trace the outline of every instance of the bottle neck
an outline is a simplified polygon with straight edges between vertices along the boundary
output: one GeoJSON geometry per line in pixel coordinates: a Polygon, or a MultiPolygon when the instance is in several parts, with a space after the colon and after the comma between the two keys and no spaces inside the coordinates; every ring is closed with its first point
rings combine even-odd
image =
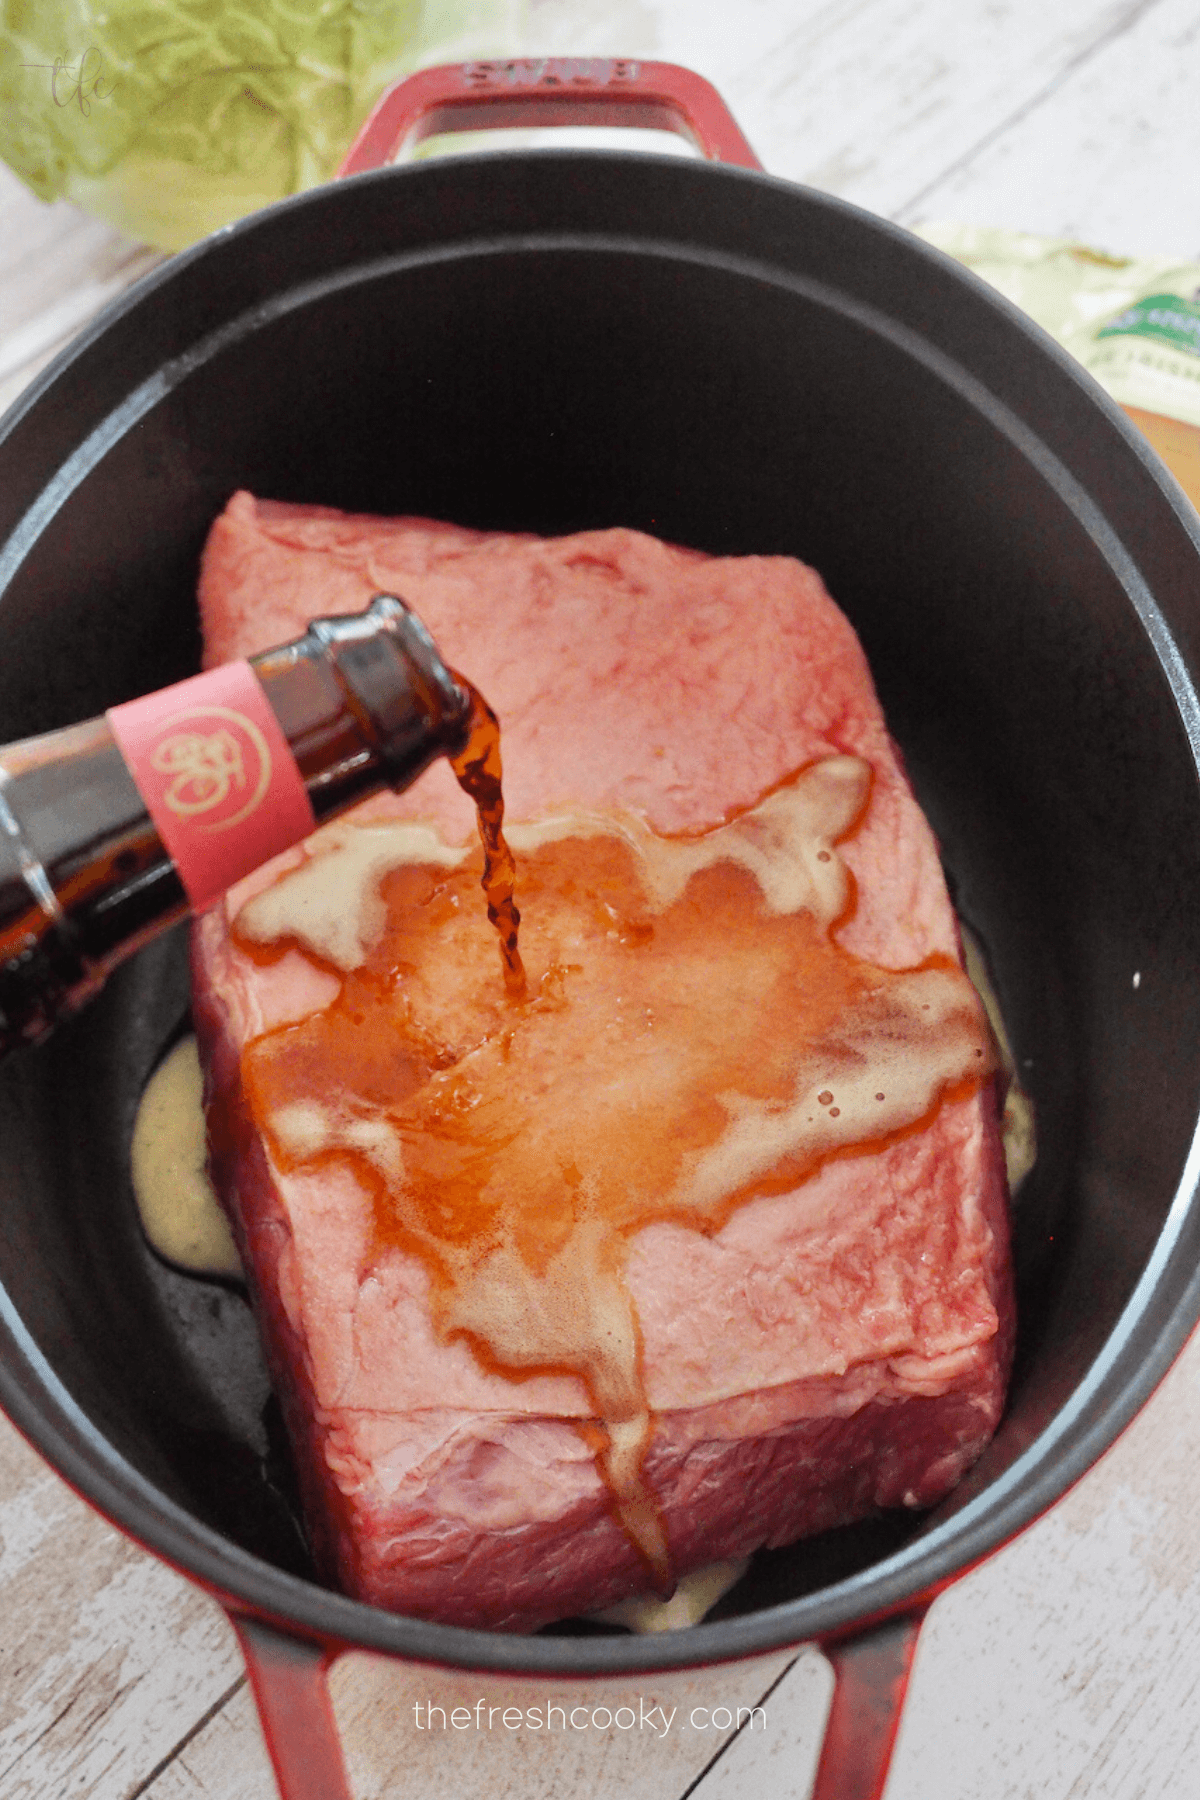
{"type": "Polygon", "coordinates": [[[304,638],[253,659],[252,665],[290,746],[318,824],[364,798],[363,783],[406,789],[440,755],[453,756],[465,744],[471,717],[471,696],[448,671],[423,624],[401,601],[380,594],[363,613],[314,620],[304,638]]]}

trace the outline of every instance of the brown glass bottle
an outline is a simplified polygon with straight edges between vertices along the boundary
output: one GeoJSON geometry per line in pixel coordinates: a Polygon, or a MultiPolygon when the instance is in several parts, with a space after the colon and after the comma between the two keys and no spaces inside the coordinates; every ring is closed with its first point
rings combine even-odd
{"type": "MultiPolygon", "coordinates": [[[[101,718],[0,748],[0,1054],[39,1039],[97,990],[117,964],[188,913],[196,886],[184,883],[108,719],[101,718]]],[[[304,637],[251,660],[250,668],[290,751],[287,769],[306,819],[283,836],[290,841],[383,788],[404,789],[438,756],[459,754],[468,738],[472,696],[448,671],[423,625],[399,599],[378,595],[364,613],[314,621],[304,637]]],[[[233,881],[282,848],[278,815],[268,792],[263,810],[268,839],[241,832],[233,881]]]]}

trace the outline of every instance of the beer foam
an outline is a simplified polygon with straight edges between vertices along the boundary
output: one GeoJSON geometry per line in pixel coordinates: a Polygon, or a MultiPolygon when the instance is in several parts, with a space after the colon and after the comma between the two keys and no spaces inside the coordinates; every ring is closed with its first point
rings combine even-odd
{"type": "Polygon", "coordinates": [[[159,1065],[143,1093],[136,1118],[131,1147],[131,1176],[144,1233],[161,1256],[182,1269],[233,1278],[243,1273],[236,1244],[207,1174],[207,1144],[203,1106],[203,1081],[195,1037],[181,1039],[159,1065]]]}
{"type": "Polygon", "coordinates": [[[808,766],[789,783],[766,795],[756,806],[698,837],[665,837],[654,832],[634,815],[575,812],[556,815],[536,823],[509,825],[506,835],[514,850],[527,853],[562,839],[590,836],[618,836],[637,856],[643,886],[660,913],[677,900],[693,875],[724,860],[737,863],[754,876],[769,910],[780,915],[807,909],[822,926],[831,926],[846,912],[850,891],[850,874],[835,847],[862,815],[870,792],[871,766],[859,757],[837,755],[808,766]]]}
{"type": "Polygon", "coordinates": [[[233,941],[243,955],[292,947],[343,974],[337,998],[302,1021],[254,1038],[242,1055],[249,1107],[283,1175],[334,1156],[347,1161],[372,1201],[376,1255],[416,1254],[430,1271],[434,1327],[444,1341],[462,1336],[485,1365],[514,1376],[539,1370],[577,1377],[591,1400],[595,1454],[622,1524],[644,1555],[656,1587],[670,1588],[667,1544],[640,1470],[652,1423],[641,1377],[639,1326],[623,1273],[628,1242],[644,1225],[667,1219],[711,1234],[747,1199],[794,1188],[832,1155],[876,1150],[932,1114],[944,1095],[992,1073],[991,1043],[980,1003],[962,971],[943,960],[900,972],[873,966],[838,946],[835,928],[853,905],[853,882],[837,847],[861,818],[870,791],[870,765],[842,755],[810,765],[742,814],[698,837],[660,837],[632,814],[566,813],[509,830],[521,858],[528,993],[515,997],[495,978],[494,943],[470,894],[478,861],[419,825],[349,826],[241,909],[233,941]]]}
{"type": "Polygon", "coordinates": [[[286,938],[344,973],[360,968],[386,928],[386,909],[379,893],[379,881],[390,869],[407,863],[454,869],[467,857],[467,850],[449,848],[429,826],[408,823],[374,827],[352,826],[327,828],[306,860],[249,900],[237,913],[237,931],[246,941],[265,946],[286,938]]]}

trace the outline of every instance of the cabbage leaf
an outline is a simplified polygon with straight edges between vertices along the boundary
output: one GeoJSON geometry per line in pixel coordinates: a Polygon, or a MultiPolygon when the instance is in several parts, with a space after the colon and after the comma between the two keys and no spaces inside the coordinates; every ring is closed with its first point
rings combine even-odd
{"type": "Polygon", "coordinates": [[[505,0],[257,0],[223,5],[217,0],[0,0],[0,154],[42,199],[71,198],[138,235],[172,249],[240,213],[331,177],[363,118],[385,85],[428,59],[430,45],[446,46],[449,55],[481,53],[471,36],[502,40],[505,0]]]}

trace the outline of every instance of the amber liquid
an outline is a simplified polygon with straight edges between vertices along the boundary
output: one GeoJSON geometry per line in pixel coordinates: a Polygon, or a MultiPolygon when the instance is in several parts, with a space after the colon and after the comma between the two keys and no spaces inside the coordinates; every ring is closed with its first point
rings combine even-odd
{"type": "Polygon", "coordinates": [[[514,900],[515,862],[502,830],[504,811],[499,723],[495,714],[479,692],[457,673],[454,679],[470,694],[472,704],[467,741],[460,753],[449,758],[457,781],[476,807],[479,832],[484,852],[484,868],[481,883],[486,896],[488,917],[498,933],[506,990],[513,1001],[527,997],[527,979],[518,946],[520,914],[514,900]]]}
{"type": "MultiPolygon", "coordinates": [[[[539,1374],[580,1379],[597,1423],[579,1419],[622,1524],[660,1590],[671,1586],[670,1550],[642,1464],[653,1428],[638,1319],[625,1278],[626,1250],[645,1225],[669,1222],[711,1235],[748,1199],[791,1190],[827,1160],[898,1142],[990,1073],[985,1027],[972,989],[945,955],[905,972],[878,967],[841,948],[831,929],[853,904],[853,885],[822,887],[834,842],[860,808],[852,794],[833,815],[819,769],[799,772],[764,809],[694,841],[657,839],[614,816],[611,830],[582,827],[522,849],[529,987],[518,951],[511,854],[503,838],[497,724],[476,694],[472,726],[454,769],[479,810],[489,914],[502,940],[507,988],[496,981],[493,942],[472,899],[478,864],[412,861],[406,852],[376,880],[387,922],[357,965],[335,969],[341,988],[329,1006],[252,1038],[241,1054],[247,1107],[277,1166],[288,1172],[349,1165],[364,1193],[367,1262],[404,1252],[426,1265],[436,1336],[467,1339],[482,1367],[519,1381],[539,1374]],[[778,886],[766,849],[779,838],[776,860],[789,881],[799,868],[818,871],[802,894],[784,884],[780,911],[768,897],[778,886]],[[802,857],[779,824],[781,799],[796,823],[802,857]]],[[[303,945],[285,922],[270,940],[250,941],[234,924],[234,944],[258,962],[303,945]]],[[[862,1294],[862,1272],[833,1244],[828,1282],[862,1294]]],[[[925,1248],[923,1217],[915,1221],[914,1267],[925,1248]]]]}

